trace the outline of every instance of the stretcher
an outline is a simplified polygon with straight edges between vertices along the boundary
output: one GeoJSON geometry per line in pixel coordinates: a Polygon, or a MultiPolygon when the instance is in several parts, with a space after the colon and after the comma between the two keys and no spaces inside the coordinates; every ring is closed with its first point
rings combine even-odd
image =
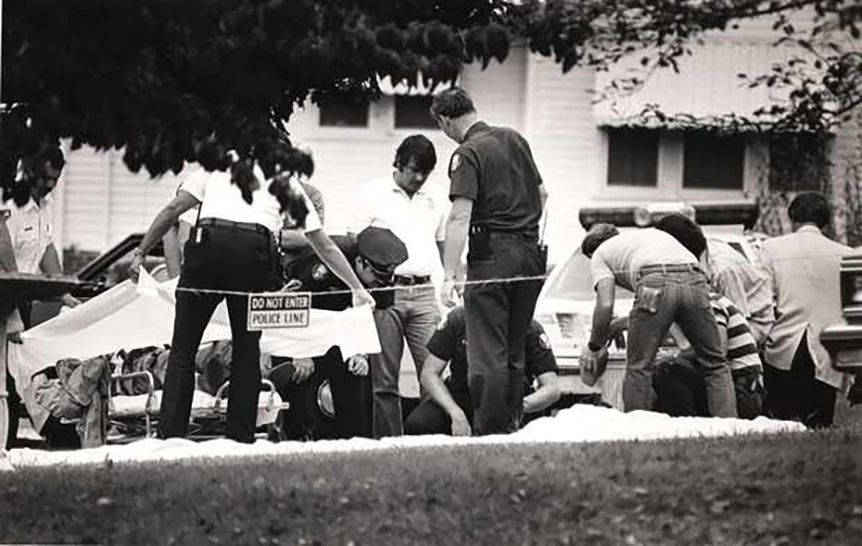
{"type": "MultiPolygon", "coordinates": [[[[120,443],[139,438],[142,433],[147,437],[153,437],[155,432],[154,424],[158,418],[163,390],[156,390],[154,376],[149,370],[129,373],[113,375],[111,379],[112,385],[120,381],[140,378],[144,378],[147,386],[147,392],[139,395],[115,395],[109,394],[108,409],[111,428],[108,439],[109,443],[120,443]]],[[[218,390],[215,395],[196,389],[193,396],[189,436],[202,439],[224,435],[217,431],[226,418],[229,381],[225,381],[218,390]]],[[[274,424],[280,411],[288,409],[289,404],[281,398],[272,382],[267,379],[262,379],[258,402],[256,427],[267,427],[274,424]]],[[[114,392],[112,387],[108,393],[114,392]]]]}

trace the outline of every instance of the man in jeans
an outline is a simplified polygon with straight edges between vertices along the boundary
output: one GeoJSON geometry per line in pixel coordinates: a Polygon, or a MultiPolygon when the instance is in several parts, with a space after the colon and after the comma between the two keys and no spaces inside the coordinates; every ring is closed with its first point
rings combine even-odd
{"type": "Polygon", "coordinates": [[[398,384],[405,337],[417,371],[417,376],[421,375],[421,367],[428,355],[426,344],[440,321],[440,316],[435,287],[431,281],[432,272],[440,269],[447,207],[444,196],[435,189],[427,187],[426,182],[437,161],[434,145],[426,136],[412,135],[404,139],[396,151],[391,174],[367,184],[361,189],[353,231],[357,233],[367,226],[387,228],[403,241],[409,256],[394,272],[395,300],[390,310],[399,328],[387,328],[381,334],[382,354],[372,356],[372,366],[378,375],[373,375],[376,411],[375,416],[375,433],[377,437],[403,435],[403,425],[398,384]]]}
{"type": "Polygon", "coordinates": [[[617,285],[635,293],[635,302],[629,316],[629,334],[627,348],[627,370],[623,385],[624,410],[652,410],[655,396],[652,385],[653,363],[659,347],[675,321],[691,344],[696,357],[696,364],[705,381],[710,414],[717,417],[737,417],[737,411],[732,378],[721,344],[718,327],[710,306],[708,281],[693,255],[668,233],[652,228],[642,229],[621,234],[612,224],[597,224],[590,229],[581,246],[583,254],[591,259],[592,277],[597,296],[593,317],[590,341],[581,356],[581,367],[593,373],[606,356],[617,285]]]}

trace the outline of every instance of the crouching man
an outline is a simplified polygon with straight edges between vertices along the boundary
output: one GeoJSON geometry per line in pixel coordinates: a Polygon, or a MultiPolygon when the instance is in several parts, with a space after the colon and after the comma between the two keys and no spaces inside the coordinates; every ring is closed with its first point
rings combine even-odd
{"type": "MultiPolygon", "coordinates": [[[[286,413],[285,433],[288,440],[318,436],[308,415],[308,399],[316,401],[317,395],[306,391],[314,385],[308,380],[315,372],[329,381],[335,416],[335,437],[342,438],[378,435],[372,426],[373,413],[379,406],[376,400],[376,383],[381,378],[375,367],[376,358],[363,355],[342,355],[339,347],[333,347],[326,355],[312,359],[289,359],[271,372],[270,377],[282,397],[289,401],[291,408],[286,413]]],[[[397,321],[389,309],[394,302],[393,282],[395,268],[409,257],[404,243],[387,228],[367,227],[355,236],[332,236],[332,239],[352,265],[357,276],[365,287],[372,290],[376,305],[373,312],[381,346],[400,340],[403,334],[397,321]]],[[[309,246],[298,253],[285,272],[290,281],[289,286],[297,290],[312,292],[312,308],[336,311],[347,309],[351,304],[351,291],[321,262],[309,246]]]]}
{"type": "Polygon", "coordinates": [[[674,322],[678,324],[692,345],[698,372],[704,377],[710,414],[719,417],[737,417],[737,411],[732,379],[721,346],[715,317],[710,310],[708,281],[693,254],[668,233],[650,227],[620,234],[615,225],[597,224],[591,228],[581,244],[583,254],[591,260],[592,279],[596,293],[590,340],[580,358],[582,371],[596,370],[607,357],[607,344],[613,337],[609,327],[613,315],[616,285],[635,293],[635,301],[629,316],[629,336],[627,344],[627,367],[623,385],[623,400],[626,411],[653,409],[654,393],[652,383],[653,365],[658,349],[674,322]]]}
{"type": "MultiPolygon", "coordinates": [[[[420,381],[428,396],[409,414],[405,424],[405,433],[410,434],[451,434],[455,436],[471,436],[473,414],[468,382],[468,373],[466,349],[466,332],[463,306],[452,309],[427,343],[429,355],[421,371],[420,381]],[[450,370],[450,377],[444,381],[443,373],[448,363],[450,370]]],[[[544,331],[536,321],[532,321],[527,333],[525,347],[525,375],[523,411],[526,421],[542,416],[544,411],[561,397],[558,382],[558,367],[544,331]],[[533,390],[533,381],[538,381],[538,388],[533,390]]]]}

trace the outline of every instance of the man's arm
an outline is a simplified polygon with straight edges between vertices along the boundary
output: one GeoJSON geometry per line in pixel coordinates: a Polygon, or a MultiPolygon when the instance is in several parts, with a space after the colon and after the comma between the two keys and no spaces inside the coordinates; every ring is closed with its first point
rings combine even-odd
{"type": "Polygon", "coordinates": [[[544,212],[549,194],[544,184],[540,184],[538,188],[539,188],[539,193],[541,204],[542,209],[544,212]]]}
{"type": "Polygon", "coordinates": [[[428,393],[431,400],[443,409],[451,418],[453,425],[453,433],[454,435],[456,423],[460,425],[466,424],[469,430],[469,422],[465,414],[455,401],[442,378],[447,362],[439,358],[432,354],[429,354],[422,369],[420,376],[420,383],[428,393]]]}
{"type": "Polygon", "coordinates": [[[610,326],[613,315],[615,296],[615,280],[612,278],[605,278],[598,281],[596,285],[596,301],[593,314],[590,342],[591,347],[604,347],[608,341],[611,335],[610,326]]]}
{"type": "MultiPolygon", "coordinates": [[[[0,216],[0,271],[11,272],[17,272],[17,265],[14,253],[14,249],[10,233],[4,219],[0,216]]],[[[4,213],[0,210],[0,214],[4,213]]]]}
{"type": "Polygon", "coordinates": [[[539,386],[537,390],[523,398],[523,409],[524,413],[533,413],[542,411],[559,400],[561,394],[558,375],[553,371],[540,374],[537,379],[539,386]]]}
{"type": "Polygon", "coordinates": [[[452,306],[456,303],[453,293],[459,269],[462,254],[467,241],[473,204],[472,200],[456,197],[453,201],[451,210],[447,219],[445,234],[445,246],[443,254],[444,282],[441,292],[441,296],[444,304],[452,306]]]}
{"type": "Polygon", "coordinates": [[[142,255],[146,255],[168,231],[173,226],[179,221],[179,216],[185,212],[199,205],[200,201],[190,193],[184,190],[180,189],[175,197],[157,214],[143,238],[139,246],[139,251],[142,255]]]}
{"type": "Polygon", "coordinates": [[[354,297],[354,306],[358,303],[374,305],[374,300],[366,291],[342,252],[323,229],[317,229],[306,233],[309,243],[324,264],[356,294],[360,294],[360,303],[354,297]]]}

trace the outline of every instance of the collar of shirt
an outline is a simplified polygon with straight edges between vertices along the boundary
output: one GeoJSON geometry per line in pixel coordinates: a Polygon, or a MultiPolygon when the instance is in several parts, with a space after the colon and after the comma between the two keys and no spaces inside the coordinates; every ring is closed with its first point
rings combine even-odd
{"type": "Polygon", "coordinates": [[[489,129],[490,127],[486,122],[479,120],[469,127],[464,136],[464,142],[477,134],[482,131],[489,129]]]}
{"type": "Polygon", "coordinates": [[[51,195],[49,194],[42,199],[41,203],[36,202],[36,200],[31,196],[27,203],[23,206],[21,208],[22,211],[29,212],[41,209],[51,202],[51,195]]]}
{"type": "Polygon", "coordinates": [[[412,196],[408,195],[406,191],[402,188],[395,182],[394,177],[391,177],[388,182],[391,187],[391,191],[398,193],[409,199],[418,196],[424,196],[429,195],[427,188],[427,180],[412,196]]]}

